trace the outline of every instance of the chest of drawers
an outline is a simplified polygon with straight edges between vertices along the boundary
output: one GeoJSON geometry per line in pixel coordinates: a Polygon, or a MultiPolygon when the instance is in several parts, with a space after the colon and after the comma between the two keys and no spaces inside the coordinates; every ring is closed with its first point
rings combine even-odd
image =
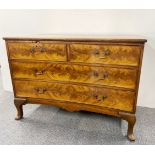
{"type": "Polygon", "coordinates": [[[23,118],[23,105],[29,103],[48,104],[60,107],[70,111],[78,111],[82,110],[111,115],[119,117],[127,121],[128,123],[128,130],[127,135],[130,140],[135,140],[133,132],[134,125],[136,121],[136,106],[142,59],[145,39],[129,38],[119,38],[87,37],[56,37],[45,38],[34,37],[24,38],[5,38],[8,57],[14,93],[14,103],[17,109],[17,115],[16,120],[23,118]]]}

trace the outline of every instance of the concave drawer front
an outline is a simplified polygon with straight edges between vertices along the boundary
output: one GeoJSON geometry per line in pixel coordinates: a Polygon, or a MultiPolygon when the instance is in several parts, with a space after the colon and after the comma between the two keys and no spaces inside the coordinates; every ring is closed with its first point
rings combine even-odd
{"type": "Polygon", "coordinates": [[[70,61],[72,62],[76,62],[95,63],[108,64],[119,65],[139,66],[139,60],[141,48],[138,46],[134,46],[116,45],[97,45],[75,44],[71,44],[70,47],[70,61]]]}
{"type": "Polygon", "coordinates": [[[42,60],[62,61],[66,61],[66,57],[65,44],[61,43],[45,42],[30,42],[26,41],[28,42],[8,42],[8,47],[10,58],[11,59],[19,59],[42,60]]]}
{"type": "Polygon", "coordinates": [[[131,112],[133,111],[133,107],[135,95],[135,93],[131,91],[126,91],[109,89],[105,88],[82,86],[75,85],[69,84],[52,83],[44,82],[24,81],[19,80],[15,80],[14,83],[15,88],[17,97],[29,97],[34,98],[51,99],[67,101],[68,101],[87,104],[92,105],[96,105],[102,107],[112,108],[126,111],[131,112]]]}
{"type": "Polygon", "coordinates": [[[97,67],[78,65],[69,65],[63,64],[37,63],[33,63],[15,62],[11,62],[11,63],[13,70],[13,78],[27,78],[34,79],[51,80],[68,81],[75,82],[90,83],[94,84],[105,85],[121,87],[133,89],[135,89],[137,73],[137,71],[133,69],[109,68],[111,67],[97,67]]]}

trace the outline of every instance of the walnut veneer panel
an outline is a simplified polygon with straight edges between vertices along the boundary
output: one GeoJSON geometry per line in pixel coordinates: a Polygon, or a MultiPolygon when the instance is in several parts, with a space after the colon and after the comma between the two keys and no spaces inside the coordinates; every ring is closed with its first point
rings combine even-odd
{"type": "Polygon", "coordinates": [[[37,60],[44,60],[61,61],[66,61],[66,57],[65,44],[61,43],[45,42],[8,42],[8,47],[10,58],[11,59],[20,59],[37,60]]]}
{"type": "Polygon", "coordinates": [[[118,45],[100,45],[82,44],[71,44],[70,47],[70,61],[73,62],[78,62],[93,63],[110,64],[119,65],[138,66],[139,64],[139,60],[141,48],[140,46],[136,46],[118,45]]]}
{"type": "Polygon", "coordinates": [[[13,71],[13,78],[22,78],[46,80],[53,80],[66,81],[79,82],[97,84],[101,85],[105,85],[121,87],[133,89],[135,89],[137,76],[137,70],[133,69],[114,68],[108,67],[97,67],[81,65],[76,65],[60,64],[54,63],[56,64],[44,63],[36,63],[28,62],[30,63],[22,62],[11,62],[12,67],[13,71]]]}
{"type": "Polygon", "coordinates": [[[16,96],[21,97],[41,98],[46,99],[52,99],[69,101],[73,102],[89,104],[116,109],[132,112],[133,110],[133,106],[135,94],[134,92],[117,90],[110,89],[104,88],[81,86],[70,84],[50,83],[46,82],[42,82],[22,81],[15,80],[15,82],[16,96]]]}

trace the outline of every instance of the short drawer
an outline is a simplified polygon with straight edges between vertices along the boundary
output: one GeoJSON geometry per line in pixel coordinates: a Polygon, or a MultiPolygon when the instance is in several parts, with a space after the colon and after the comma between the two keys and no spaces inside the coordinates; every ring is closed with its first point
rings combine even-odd
{"type": "Polygon", "coordinates": [[[116,68],[104,67],[98,67],[79,65],[72,65],[62,64],[52,63],[54,64],[46,63],[32,63],[20,62],[16,62],[12,61],[11,64],[13,70],[12,75],[13,73],[13,78],[26,78],[30,79],[49,80],[54,80],[65,81],[78,82],[94,84],[104,85],[120,87],[126,88],[135,89],[137,76],[137,70],[133,69],[116,68]]]}
{"type": "Polygon", "coordinates": [[[118,65],[124,65],[133,66],[137,66],[139,65],[139,61],[141,50],[140,46],[134,46],[116,45],[99,45],[81,44],[71,44],[70,47],[70,61],[72,62],[76,62],[95,63],[107,64],[118,65]]]}
{"type": "Polygon", "coordinates": [[[26,97],[35,98],[50,99],[67,101],[79,103],[82,103],[90,105],[94,105],[102,107],[110,108],[120,110],[131,112],[133,111],[134,102],[135,98],[135,93],[131,91],[127,91],[110,89],[98,87],[92,87],[84,86],[69,84],[43,82],[29,81],[15,80],[14,82],[14,86],[17,98],[18,97],[26,97]]]}
{"type": "Polygon", "coordinates": [[[20,59],[37,60],[44,60],[61,61],[66,61],[66,57],[65,44],[61,43],[45,42],[38,42],[26,41],[20,42],[16,41],[18,42],[8,42],[8,49],[10,57],[10,59],[20,59]]]}

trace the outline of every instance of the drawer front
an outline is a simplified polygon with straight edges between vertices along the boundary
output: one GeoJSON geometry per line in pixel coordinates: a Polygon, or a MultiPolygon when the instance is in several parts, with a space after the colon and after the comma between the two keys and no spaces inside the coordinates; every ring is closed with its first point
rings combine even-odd
{"type": "Polygon", "coordinates": [[[139,64],[139,60],[141,49],[139,46],[135,46],[111,45],[93,45],[75,44],[71,44],[70,47],[70,61],[72,62],[76,62],[95,63],[108,64],[119,65],[138,66],[139,64]]]}
{"type": "Polygon", "coordinates": [[[105,85],[121,87],[133,89],[135,89],[136,83],[137,71],[133,69],[110,68],[108,67],[97,67],[78,65],[57,64],[43,63],[33,63],[15,62],[11,62],[11,65],[13,69],[13,77],[16,78],[27,78],[32,79],[49,80],[53,80],[68,81],[75,82],[90,83],[94,84],[105,85]]]}
{"type": "Polygon", "coordinates": [[[8,42],[8,47],[10,58],[11,59],[19,59],[42,60],[62,61],[66,61],[66,57],[65,44],[55,43],[37,42],[39,43],[31,42],[8,42]]]}
{"type": "Polygon", "coordinates": [[[82,103],[90,105],[96,105],[102,107],[111,108],[125,111],[132,112],[134,103],[135,93],[133,92],[128,91],[116,90],[104,88],[95,87],[81,86],[69,84],[51,83],[42,82],[26,81],[15,80],[14,83],[15,88],[17,97],[26,97],[37,98],[48,99],[52,99],[75,102],[80,103],[82,103]]]}

